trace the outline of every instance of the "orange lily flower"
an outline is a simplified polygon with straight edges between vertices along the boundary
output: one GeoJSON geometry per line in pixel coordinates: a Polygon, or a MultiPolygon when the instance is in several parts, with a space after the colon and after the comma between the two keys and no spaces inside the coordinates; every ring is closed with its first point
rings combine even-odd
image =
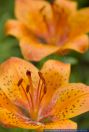
{"type": "Polygon", "coordinates": [[[45,129],[77,129],[77,124],[69,119],[85,112],[89,111],[89,86],[87,86],[81,83],[68,83],[70,74],[70,65],[58,61],[50,60],[45,63],[40,71],[34,66],[30,63],[18,58],[11,58],[0,65],[0,123],[8,127],[19,127],[29,129],[35,129],[38,131],[45,129]]]}
{"type": "Polygon", "coordinates": [[[38,61],[47,56],[55,52],[62,55],[62,54],[66,54],[69,50],[74,50],[83,53],[88,49],[89,45],[89,41],[88,37],[85,33],[89,32],[89,8],[85,8],[78,10],[77,9],[77,3],[73,1],[65,0],[54,0],[54,2],[50,4],[50,3],[44,0],[16,0],[15,5],[15,13],[17,20],[9,20],[6,24],[6,31],[7,35],[12,35],[18,38],[20,42],[20,44],[21,50],[25,58],[29,60],[38,61]]]}

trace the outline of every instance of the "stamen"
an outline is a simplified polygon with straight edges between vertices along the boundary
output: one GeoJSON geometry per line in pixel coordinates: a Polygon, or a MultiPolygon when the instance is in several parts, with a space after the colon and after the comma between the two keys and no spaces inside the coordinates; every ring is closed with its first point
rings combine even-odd
{"type": "Polygon", "coordinates": [[[23,81],[22,77],[18,82],[17,86],[18,84],[18,88],[22,83],[23,81]]]}
{"type": "Polygon", "coordinates": [[[33,89],[35,88],[33,87],[32,78],[31,78],[31,72],[29,70],[27,70],[26,74],[29,80],[29,83],[30,85],[27,86],[27,90],[30,96],[32,107],[34,108],[34,102],[33,102],[33,89]],[[29,91],[29,89],[31,90],[29,91]],[[31,91],[31,92],[30,92],[31,91]]]}
{"type": "Polygon", "coordinates": [[[47,90],[46,83],[44,86],[44,94],[46,94],[47,90]]]}
{"type": "Polygon", "coordinates": [[[43,18],[44,22],[46,25],[48,33],[50,33],[50,26],[47,20],[47,19],[46,15],[43,15],[43,18]]]}
{"type": "Polygon", "coordinates": [[[29,93],[30,87],[30,85],[27,85],[26,90],[27,93],[29,93]]]}
{"type": "Polygon", "coordinates": [[[26,74],[28,78],[30,83],[31,93],[33,93],[33,86],[32,82],[31,73],[28,69],[26,73],[26,74]]]}
{"type": "Polygon", "coordinates": [[[33,101],[32,96],[30,92],[30,85],[27,85],[26,90],[27,93],[29,94],[32,106],[33,109],[34,104],[33,106],[33,101]]]}
{"type": "Polygon", "coordinates": [[[45,81],[45,80],[41,72],[38,72],[39,76],[43,81],[44,83],[45,81]]]}
{"type": "Polygon", "coordinates": [[[30,75],[31,78],[31,72],[28,70],[27,70],[26,74],[29,78],[30,75]]]}
{"type": "Polygon", "coordinates": [[[41,102],[45,94],[46,94],[47,91],[47,88],[46,88],[46,83],[45,83],[45,80],[41,72],[38,72],[40,78],[40,80],[39,80],[38,89],[39,91],[38,92],[39,92],[39,104],[41,102]],[[42,81],[42,84],[41,81],[42,81]],[[43,91],[42,91],[43,90],[43,91]],[[42,93],[43,92],[43,93],[42,93]]]}
{"type": "Polygon", "coordinates": [[[50,33],[50,26],[47,20],[47,18],[45,14],[43,14],[43,12],[46,7],[47,6],[44,6],[38,11],[42,14],[43,20],[46,26],[49,33],[50,33]]]}
{"type": "Polygon", "coordinates": [[[25,90],[22,84],[23,80],[22,78],[18,81],[18,85],[17,83],[18,87],[22,86],[21,87],[26,98],[30,109],[30,103],[29,99],[27,95],[27,91],[26,93],[27,89],[28,89],[27,87],[25,92],[25,90]]]}
{"type": "Polygon", "coordinates": [[[37,89],[37,98],[36,98],[38,102],[39,93],[41,82],[40,78],[39,81],[37,89]]]}
{"type": "Polygon", "coordinates": [[[47,92],[46,83],[44,78],[41,72],[38,73],[44,85],[44,93],[46,93],[47,92]]]}
{"type": "Polygon", "coordinates": [[[30,92],[29,93],[29,94],[31,101],[32,108],[34,109],[34,106],[32,96],[30,92]]]}

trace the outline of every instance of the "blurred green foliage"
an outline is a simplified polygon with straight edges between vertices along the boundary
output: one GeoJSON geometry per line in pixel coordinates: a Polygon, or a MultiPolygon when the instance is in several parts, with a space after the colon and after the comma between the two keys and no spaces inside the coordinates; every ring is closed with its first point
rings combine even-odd
{"type": "MultiPolygon", "coordinates": [[[[7,20],[15,17],[14,14],[14,0],[0,0],[0,63],[2,62],[8,58],[12,56],[22,57],[21,52],[19,47],[18,42],[15,38],[11,37],[6,37],[4,31],[4,25],[7,20]]],[[[70,81],[73,82],[80,82],[80,81],[85,83],[89,85],[89,50],[88,52],[82,55],[78,53],[73,52],[69,54],[66,56],[60,57],[56,55],[52,55],[45,58],[41,61],[38,63],[34,63],[39,69],[43,64],[46,61],[51,58],[52,59],[60,60],[66,62],[71,63],[72,65],[72,71],[70,81]]],[[[89,129],[89,113],[85,113],[85,114],[79,116],[79,117],[72,119],[78,123],[79,128],[83,129],[85,128],[89,129]]],[[[16,129],[11,129],[0,127],[0,132],[27,132],[31,130],[16,129]]],[[[77,0],[78,4],[79,9],[80,8],[84,7],[89,6],[89,0],[77,0]]],[[[53,0],[48,0],[51,1],[53,0]]]]}

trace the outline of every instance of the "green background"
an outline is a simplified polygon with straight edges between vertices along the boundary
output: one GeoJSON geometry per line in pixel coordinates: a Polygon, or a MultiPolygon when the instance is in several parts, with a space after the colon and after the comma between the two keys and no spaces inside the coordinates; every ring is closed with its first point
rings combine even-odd
{"type": "MultiPolygon", "coordinates": [[[[21,54],[20,49],[18,43],[18,42],[15,38],[11,37],[6,37],[4,31],[4,25],[6,21],[10,18],[14,18],[14,0],[0,0],[0,64],[8,58],[12,56],[20,57],[23,58],[21,54]]],[[[84,54],[81,55],[81,54],[73,52],[67,55],[68,56],[60,57],[56,55],[53,55],[49,56],[37,63],[33,63],[39,68],[40,68],[46,60],[50,59],[62,60],[62,61],[71,63],[72,67],[72,70],[70,80],[72,82],[82,82],[89,85],[89,51],[84,54]]],[[[89,113],[85,113],[85,114],[79,116],[75,118],[72,119],[78,123],[78,128],[81,129],[89,129],[89,113]]],[[[17,129],[19,128],[13,129],[11,129],[0,127],[0,132],[27,132],[31,130],[17,129]]],[[[88,6],[89,6],[89,0],[77,0],[78,4],[78,8],[82,8],[88,6]]]]}

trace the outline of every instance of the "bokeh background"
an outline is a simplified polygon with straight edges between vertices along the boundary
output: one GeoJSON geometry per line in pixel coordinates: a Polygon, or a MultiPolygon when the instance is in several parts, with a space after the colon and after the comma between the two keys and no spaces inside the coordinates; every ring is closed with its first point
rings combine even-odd
{"type": "MultiPolygon", "coordinates": [[[[15,18],[14,13],[14,1],[16,0],[0,0],[0,63],[1,63],[7,59],[12,56],[14,56],[22,58],[24,57],[21,54],[21,53],[18,42],[15,38],[11,37],[6,37],[4,31],[4,26],[6,21],[10,18],[15,18]]],[[[71,53],[66,56],[60,57],[56,55],[53,55],[49,56],[37,63],[34,63],[34,65],[36,65],[39,69],[42,66],[45,61],[51,58],[52,59],[60,60],[64,62],[68,62],[71,63],[72,67],[72,70],[70,80],[72,82],[80,82],[80,81],[84,83],[89,85],[89,51],[86,52],[86,53],[82,55],[78,53],[73,52],[71,53]]],[[[89,113],[85,113],[85,114],[79,116],[75,118],[72,119],[78,123],[78,128],[81,129],[89,129],[89,113]]],[[[14,129],[8,128],[4,128],[0,126],[0,132],[29,132],[33,132],[29,130],[17,129],[19,128],[14,129]]],[[[78,8],[89,7],[89,0],[77,0],[78,4],[78,8]]],[[[50,1],[52,0],[48,0],[50,1]]]]}

